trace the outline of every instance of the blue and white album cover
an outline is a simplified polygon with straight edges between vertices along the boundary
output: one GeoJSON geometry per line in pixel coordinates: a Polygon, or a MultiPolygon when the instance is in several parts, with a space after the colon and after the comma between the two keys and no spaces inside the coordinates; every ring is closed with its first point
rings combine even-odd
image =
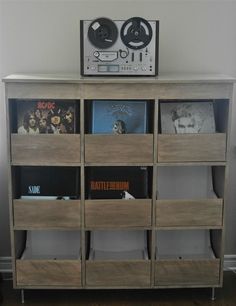
{"type": "Polygon", "coordinates": [[[143,133],[147,133],[147,101],[142,101],[138,100],[134,101],[133,100],[127,101],[122,100],[117,101],[113,100],[92,100],[92,134],[114,134],[143,133]]]}

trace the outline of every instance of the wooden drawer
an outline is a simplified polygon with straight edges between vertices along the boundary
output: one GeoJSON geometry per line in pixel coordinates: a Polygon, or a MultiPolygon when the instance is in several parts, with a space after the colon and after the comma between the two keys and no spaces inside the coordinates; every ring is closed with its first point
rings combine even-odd
{"type": "Polygon", "coordinates": [[[157,200],[156,205],[156,227],[166,227],[203,226],[221,227],[222,223],[223,199],[206,199],[204,200],[157,200]]]}
{"type": "Polygon", "coordinates": [[[111,163],[153,163],[153,134],[126,134],[124,135],[85,135],[85,162],[90,163],[104,163],[102,164],[111,163]]]}
{"type": "Polygon", "coordinates": [[[14,212],[14,227],[17,229],[25,229],[29,228],[33,229],[46,228],[80,228],[80,200],[21,200],[13,200],[14,212]]]}
{"type": "Polygon", "coordinates": [[[213,161],[225,161],[226,157],[225,155],[226,149],[226,134],[222,133],[218,133],[214,134],[177,134],[162,134],[158,135],[158,162],[190,162],[213,161]]]}
{"type": "Polygon", "coordinates": [[[208,260],[160,260],[156,261],[155,266],[155,286],[171,286],[175,287],[182,286],[194,286],[192,285],[201,286],[208,285],[215,286],[219,285],[220,279],[220,259],[210,259],[208,260]]]}
{"type": "Polygon", "coordinates": [[[137,199],[133,200],[85,200],[85,226],[88,227],[106,228],[107,227],[147,227],[151,226],[151,200],[147,199],[137,199]]]}
{"type": "Polygon", "coordinates": [[[80,135],[74,134],[62,134],[58,135],[50,134],[26,135],[15,134],[11,134],[11,156],[12,164],[19,165],[47,165],[70,164],[80,164],[80,135]]]}
{"type": "Polygon", "coordinates": [[[103,286],[110,287],[150,287],[150,261],[139,260],[131,261],[86,261],[86,286],[97,287],[103,286]]]}
{"type": "Polygon", "coordinates": [[[16,281],[18,286],[41,286],[39,287],[47,286],[52,287],[52,286],[75,287],[81,287],[81,262],[78,260],[16,260],[16,281]]]}

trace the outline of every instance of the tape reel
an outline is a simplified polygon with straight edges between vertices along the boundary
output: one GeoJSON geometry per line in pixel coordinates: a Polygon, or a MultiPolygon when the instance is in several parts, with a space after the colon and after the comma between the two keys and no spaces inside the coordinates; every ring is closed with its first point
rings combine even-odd
{"type": "Polygon", "coordinates": [[[121,34],[120,32],[122,42],[129,48],[132,49],[136,50],[141,49],[147,46],[150,42],[152,38],[152,30],[151,26],[148,21],[143,18],[139,17],[133,17],[125,21],[121,28],[121,34]]]}
{"type": "Polygon", "coordinates": [[[113,21],[107,18],[98,18],[91,23],[88,30],[88,37],[91,43],[96,47],[102,49],[106,49],[112,46],[113,46],[117,39],[118,35],[118,31],[117,27],[113,21]]]}

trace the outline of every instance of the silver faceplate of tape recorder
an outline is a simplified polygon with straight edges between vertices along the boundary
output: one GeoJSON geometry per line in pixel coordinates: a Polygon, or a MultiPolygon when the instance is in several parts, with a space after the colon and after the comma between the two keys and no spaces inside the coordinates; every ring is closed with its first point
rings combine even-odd
{"type": "Polygon", "coordinates": [[[81,20],[81,74],[85,76],[103,76],[107,75],[134,76],[154,76],[158,74],[158,37],[159,21],[148,21],[137,16],[125,21],[117,20],[113,21],[106,18],[99,18],[95,20],[81,20]],[[137,31],[133,31],[133,19],[137,31]]]}

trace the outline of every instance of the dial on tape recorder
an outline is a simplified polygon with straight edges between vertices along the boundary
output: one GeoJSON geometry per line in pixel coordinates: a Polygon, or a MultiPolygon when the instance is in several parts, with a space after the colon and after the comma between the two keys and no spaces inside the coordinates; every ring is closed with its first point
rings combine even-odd
{"type": "Polygon", "coordinates": [[[103,76],[107,75],[128,76],[154,76],[158,74],[158,52],[159,30],[159,21],[150,21],[140,17],[134,17],[125,21],[119,20],[111,20],[107,18],[98,18],[94,20],[81,20],[80,24],[81,34],[81,74],[84,76],[103,76]]]}

